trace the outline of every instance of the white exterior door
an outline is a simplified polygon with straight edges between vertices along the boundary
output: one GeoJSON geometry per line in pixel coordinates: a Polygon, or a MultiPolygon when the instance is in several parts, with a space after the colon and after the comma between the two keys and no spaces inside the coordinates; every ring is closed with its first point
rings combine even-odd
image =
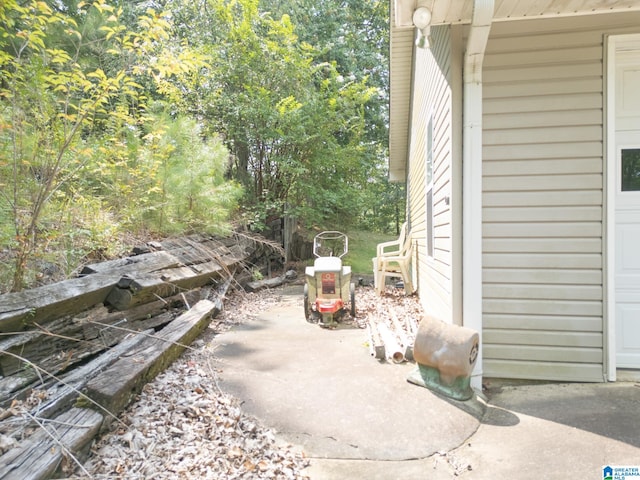
{"type": "Polygon", "coordinates": [[[615,179],[615,327],[616,368],[640,369],[640,87],[640,37],[632,37],[623,41],[617,41],[615,51],[615,159],[609,170],[615,179]]]}

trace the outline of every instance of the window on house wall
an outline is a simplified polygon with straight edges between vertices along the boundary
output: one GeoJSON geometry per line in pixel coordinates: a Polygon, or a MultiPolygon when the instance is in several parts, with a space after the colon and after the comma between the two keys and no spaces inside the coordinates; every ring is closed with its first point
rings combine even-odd
{"type": "Polygon", "coordinates": [[[426,209],[426,230],[427,252],[428,257],[434,257],[434,233],[433,210],[433,118],[430,118],[428,123],[427,130],[425,161],[426,209]]]}
{"type": "Polygon", "coordinates": [[[630,191],[640,191],[640,148],[624,148],[621,152],[621,178],[622,182],[621,187],[621,191],[625,192],[630,191]]]}

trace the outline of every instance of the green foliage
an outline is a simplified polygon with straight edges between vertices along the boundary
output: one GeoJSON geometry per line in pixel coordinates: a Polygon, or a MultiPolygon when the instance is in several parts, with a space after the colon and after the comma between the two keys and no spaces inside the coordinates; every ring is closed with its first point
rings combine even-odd
{"type": "Polygon", "coordinates": [[[378,244],[384,242],[397,239],[397,235],[392,235],[377,233],[373,233],[368,230],[352,230],[347,233],[349,240],[349,253],[343,259],[343,264],[351,266],[352,272],[356,275],[370,275],[373,273],[372,266],[372,258],[376,256],[377,248],[378,244]]]}
{"type": "Polygon", "coordinates": [[[365,111],[367,139],[371,142],[386,146],[388,139],[387,127],[388,121],[388,102],[389,2],[385,0],[297,0],[293,2],[289,0],[263,0],[263,8],[277,15],[288,14],[296,27],[296,32],[301,41],[314,45],[318,52],[317,60],[335,64],[343,76],[349,80],[358,80],[367,79],[367,83],[378,89],[378,95],[368,102],[365,111]]]}
{"type": "Polygon", "coordinates": [[[225,181],[224,174],[229,153],[218,137],[204,138],[201,127],[195,120],[179,116],[175,121],[164,113],[157,116],[153,126],[153,132],[145,136],[146,142],[142,159],[147,158],[149,162],[158,166],[157,178],[158,184],[150,198],[148,213],[144,222],[162,233],[177,233],[187,231],[205,231],[222,233],[242,193],[242,189],[237,183],[225,181]]]}
{"type": "Polygon", "coordinates": [[[180,231],[189,228],[214,229],[234,207],[239,187],[223,183],[222,174],[226,155],[219,141],[198,137],[194,122],[174,127],[174,131],[189,131],[176,160],[171,135],[172,119],[165,120],[158,128],[155,117],[145,109],[151,96],[177,101],[180,86],[206,64],[204,57],[184,43],[173,43],[168,15],[149,9],[137,16],[135,31],[120,21],[124,11],[103,1],[70,3],[73,8],[63,8],[56,2],[9,0],[0,4],[0,139],[0,215],[3,219],[0,242],[10,253],[2,257],[3,278],[13,278],[5,288],[17,291],[37,278],[34,267],[52,258],[68,272],[91,252],[108,253],[123,229],[180,231]],[[193,172],[187,183],[175,179],[178,172],[193,172]]]}
{"type": "Polygon", "coordinates": [[[115,2],[111,0],[3,0],[0,7],[0,276],[12,279],[0,288],[17,290],[38,280],[40,266],[55,264],[61,276],[72,272],[80,263],[117,253],[123,235],[151,232],[161,235],[223,230],[241,201],[243,221],[258,229],[274,216],[295,215],[308,225],[339,227],[356,225],[384,231],[393,230],[403,212],[401,191],[386,182],[386,45],[387,4],[379,0],[318,1],[252,0],[159,0],[147,2],[115,2]]]}
{"type": "MultiPolygon", "coordinates": [[[[379,53],[374,54],[375,46],[367,46],[367,54],[359,55],[364,50],[357,37],[350,37],[347,46],[333,49],[329,38],[313,33],[327,27],[322,35],[332,35],[351,31],[349,22],[357,21],[359,32],[367,32],[365,17],[374,11],[380,24],[384,22],[382,2],[368,2],[365,9],[349,4],[346,9],[333,2],[333,8],[350,12],[346,17],[341,12],[338,20],[348,22],[338,27],[328,8],[332,2],[314,2],[308,5],[317,15],[304,17],[298,3],[266,1],[263,5],[254,0],[211,0],[205,4],[173,0],[168,3],[179,23],[190,26],[180,32],[181,37],[211,57],[210,67],[201,73],[181,107],[206,119],[207,128],[222,134],[234,160],[229,174],[244,186],[243,220],[259,230],[269,218],[286,214],[295,215],[308,225],[342,225],[358,223],[364,208],[369,183],[386,159],[380,157],[379,142],[386,143],[386,130],[375,127],[376,135],[372,135],[371,118],[376,117],[375,125],[386,125],[380,109],[384,96],[378,87],[369,84],[370,74],[385,71],[384,64],[379,53]]],[[[376,39],[386,38],[383,30],[376,39]]]]}
{"type": "MultiPolygon", "coordinates": [[[[77,42],[83,37],[74,20],[53,10],[44,2],[31,1],[21,5],[9,1],[0,11],[0,25],[2,33],[2,56],[0,60],[4,81],[0,87],[0,97],[3,101],[2,120],[7,141],[4,145],[0,174],[1,182],[10,187],[3,190],[0,200],[11,214],[14,239],[11,245],[16,252],[11,290],[22,289],[28,260],[36,253],[46,231],[40,224],[45,217],[49,202],[79,167],[76,150],[82,148],[78,140],[83,129],[92,130],[94,116],[106,114],[109,103],[116,94],[131,95],[134,88],[124,72],[110,78],[99,68],[87,71],[82,69],[77,60],[77,42]],[[76,51],[57,48],[51,41],[52,34],[62,31],[76,51]]],[[[100,9],[104,6],[96,2],[93,8],[100,9]]],[[[108,17],[106,24],[113,23],[108,17]]]]}

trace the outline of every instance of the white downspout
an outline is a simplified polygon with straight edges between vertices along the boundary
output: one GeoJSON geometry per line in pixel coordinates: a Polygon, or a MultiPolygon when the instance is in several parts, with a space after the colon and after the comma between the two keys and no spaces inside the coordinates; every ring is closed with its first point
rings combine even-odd
{"type": "Polygon", "coordinates": [[[485,52],[494,12],[494,0],[474,0],[472,20],[464,58],[463,85],[463,321],[464,325],[477,331],[480,336],[480,348],[478,360],[475,366],[471,382],[471,387],[482,392],[483,361],[482,355],[482,178],[482,69],[485,52]]]}

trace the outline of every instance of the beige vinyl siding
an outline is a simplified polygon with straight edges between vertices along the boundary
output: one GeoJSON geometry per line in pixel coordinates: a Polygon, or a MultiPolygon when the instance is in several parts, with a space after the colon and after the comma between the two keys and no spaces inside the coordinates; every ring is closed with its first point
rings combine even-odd
{"type": "Polygon", "coordinates": [[[494,24],[485,57],[483,95],[483,327],[484,375],[496,377],[582,381],[603,381],[604,344],[603,327],[603,185],[603,55],[604,15],[597,21],[588,17],[502,23],[494,24]]]}
{"type": "Polygon", "coordinates": [[[413,267],[416,274],[418,293],[427,313],[448,322],[456,321],[454,313],[454,276],[452,272],[454,260],[452,234],[452,206],[455,193],[452,188],[452,178],[454,174],[453,155],[453,114],[454,108],[452,100],[451,26],[438,26],[431,29],[431,49],[415,49],[415,66],[412,106],[412,131],[408,180],[408,212],[416,254],[413,267]],[[427,129],[431,118],[433,128],[432,144],[433,152],[433,224],[434,234],[433,257],[428,256],[426,205],[427,187],[425,173],[425,161],[427,157],[427,129]]]}
{"type": "Polygon", "coordinates": [[[484,375],[497,377],[581,381],[602,381],[604,377],[604,197],[604,39],[606,34],[640,32],[640,15],[636,13],[603,15],[544,20],[494,23],[484,65],[483,136],[483,323],[484,375]]]}

